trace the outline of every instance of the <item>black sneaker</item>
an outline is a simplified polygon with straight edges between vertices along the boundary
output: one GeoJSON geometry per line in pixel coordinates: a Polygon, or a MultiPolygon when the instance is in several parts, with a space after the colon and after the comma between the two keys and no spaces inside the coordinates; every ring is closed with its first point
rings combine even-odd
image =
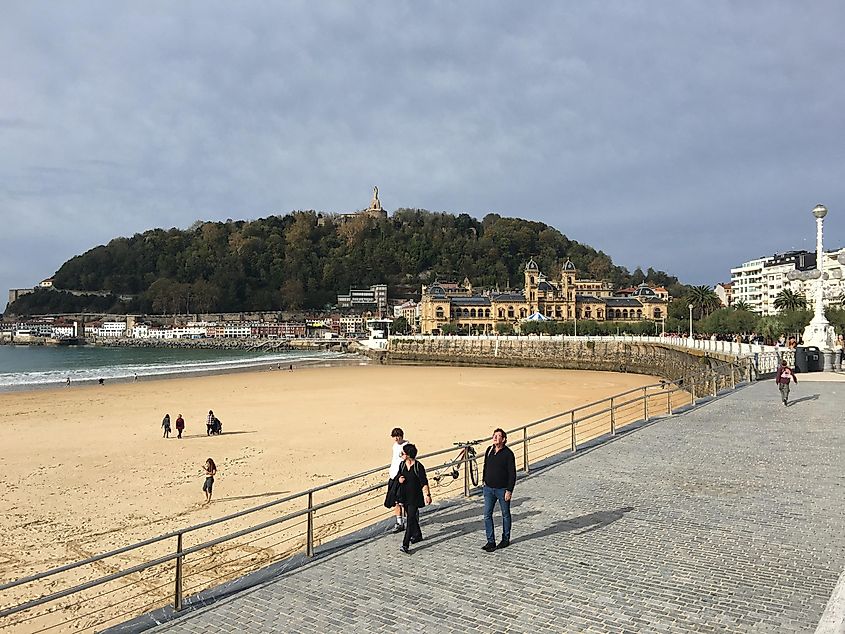
{"type": "Polygon", "coordinates": [[[405,530],[405,526],[400,524],[396,524],[394,527],[393,532],[396,533],[404,532],[405,530]]]}
{"type": "Polygon", "coordinates": [[[410,554],[410,550],[409,548],[404,546],[400,546],[400,550],[401,552],[406,554],[410,554]]]}
{"type": "Polygon", "coordinates": [[[481,549],[487,552],[493,552],[495,551],[497,547],[495,543],[496,542],[487,542],[481,549]]]}
{"type": "Polygon", "coordinates": [[[508,547],[510,543],[509,539],[506,539],[504,537],[498,545],[497,548],[500,549],[508,547]]]}

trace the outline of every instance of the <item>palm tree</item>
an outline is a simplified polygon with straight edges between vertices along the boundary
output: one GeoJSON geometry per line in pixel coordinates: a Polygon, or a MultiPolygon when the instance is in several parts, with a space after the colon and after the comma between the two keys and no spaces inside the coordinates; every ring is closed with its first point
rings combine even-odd
{"type": "Polygon", "coordinates": [[[721,305],[721,301],[712,288],[706,285],[700,285],[691,287],[687,296],[688,302],[697,307],[701,316],[708,315],[721,305]]]}
{"type": "Polygon", "coordinates": [[[794,311],[799,310],[803,310],[807,308],[807,301],[804,296],[789,289],[783,289],[777,296],[774,301],[774,307],[778,310],[794,311]]]}
{"type": "Polygon", "coordinates": [[[741,300],[737,301],[730,306],[736,311],[750,311],[752,310],[749,304],[741,300]]]}

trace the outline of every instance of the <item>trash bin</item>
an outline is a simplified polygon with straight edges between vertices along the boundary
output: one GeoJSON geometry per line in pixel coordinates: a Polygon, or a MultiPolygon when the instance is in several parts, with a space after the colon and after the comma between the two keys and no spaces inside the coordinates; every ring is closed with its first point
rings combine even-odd
{"type": "Polygon", "coordinates": [[[821,372],[823,369],[823,360],[821,352],[818,347],[806,346],[807,354],[807,364],[809,372],[821,372]]]}
{"type": "Polygon", "coordinates": [[[795,349],[795,367],[798,373],[813,372],[817,372],[822,370],[821,353],[819,347],[809,346],[802,346],[795,349]]]}
{"type": "Polygon", "coordinates": [[[806,349],[802,347],[795,348],[795,370],[799,373],[803,373],[808,372],[807,357],[807,353],[806,349]]]}

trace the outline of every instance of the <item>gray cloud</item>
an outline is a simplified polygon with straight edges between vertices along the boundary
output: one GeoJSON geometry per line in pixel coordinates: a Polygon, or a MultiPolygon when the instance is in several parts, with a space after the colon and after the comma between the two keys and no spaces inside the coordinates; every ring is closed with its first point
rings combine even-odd
{"type": "Polygon", "coordinates": [[[831,208],[826,225],[827,246],[845,245],[842,120],[845,96],[838,62],[845,52],[838,28],[845,13],[840,3],[637,3],[515,5],[508,3],[258,3],[146,3],[136,6],[92,1],[63,5],[23,1],[6,6],[0,32],[0,288],[30,285],[51,274],[65,259],[109,239],[158,226],[188,227],[196,219],[251,218],[298,209],[341,211],[366,205],[371,185],[378,184],[387,208],[406,206],[483,215],[490,211],[548,222],[573,238],[604,250],[622,265],[663,268],[692,283],[716,283],[741,261],[782,249],[812,246],[814,226],[809,211],[820,200],[831,208]]]}

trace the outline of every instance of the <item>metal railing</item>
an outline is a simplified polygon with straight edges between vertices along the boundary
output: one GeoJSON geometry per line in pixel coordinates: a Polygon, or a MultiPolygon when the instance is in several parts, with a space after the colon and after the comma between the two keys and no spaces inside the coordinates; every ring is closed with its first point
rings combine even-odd
{"type": "Polygon", "coordinates": [[[523,340],[590,341],[598,342],[605,341],[651,343],[669,345],[679,348],[732,355],[739,357],[780,350],[774,346],[759,344],[740,343],[729,341],[716,341],[709,339],[691,339],[687,337],[668,336],[632,335],[621,334],[617,335],[540,335],[536,334],[524,335],[503,335],[492,334],[488,335],[408,335],[392,336],[390,340],[417,340],[421,341],[432,340],[461,341],[474,340],[525,341],[523,340]]]}
{"type": "MultiPolygon", "coordinates": [[[[302,553],[311,558],[320,544],[383,520],[386,512],[382,503],[389,466],[382,466],[251,508],[167,533],[0,585],[0,628],[19,628],[31,632],[99,629],[170,604],[177,611],[185,607],[184,599],[302,553]],[[250,523],[221,535],[208,532],[249,517],[250,523]],[[331,490],[333,497],[321,499],[331,490]],[[186,546],[187,537],[196,542],[186,546]],[[54,588],[63,581],[64,589],[54,588]]],[[[509,444],[517,457],[517,468],[526,473],[544,461],[563,453],[576,453],[585,443],[614,434],[636,422],[674,414],[678,408],[695,404],[704,395],[714,396],[747,378],[748,370],[738,364],[725,364],[679,378],[634,389],[510,429],[509,444]]],[[[430,476],[453,466],[455,447],[420,456],[420,460],[443,458],[443,462],[427,468],[430,476]]],[[[458,462],[463,471],[462,493],[469,496],[475,488],[470,481],[466,454],[458,462]]],[[[431,486],[436,497],[442,497],[443,490],[458,495],[460,490],[449,487],[461,479],[442,478],[443,486],[431,486]]],[[[482,473],[484,457],[481,453],[475,458],[482,473]]]]}

